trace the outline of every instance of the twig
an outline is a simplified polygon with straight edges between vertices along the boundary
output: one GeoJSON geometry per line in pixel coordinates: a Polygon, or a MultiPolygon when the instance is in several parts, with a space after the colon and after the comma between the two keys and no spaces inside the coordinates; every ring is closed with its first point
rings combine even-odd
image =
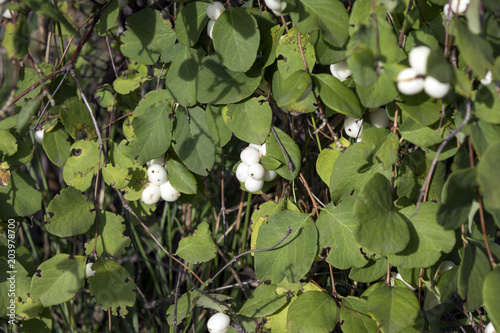
{"type": "Polygon", "coordinates": [[[239,258],[250,253],[255,252],[253,253],[260,252],[271,251],[281,244],[291,233],[292,232],[292,228],[290,225],[287,229],[287,232],[285,236],[276,244],[269,248],[263,249],[261,249],[249,250],[233,257],[227,264],[212,277],[210,279],[208,283],[209,284],[211,284],[220,273],[224,271],[227,267],[233,263],[239,258]]]}
{"type": "Polygon", "coordinates": [[[106,35],[105,36],[107,48],[110,56],[110,59],[115,76],[117,79],[119,76],[114,62],[113,57],[112,51],[110,46],[108,33],[106,31],[106,35]]]}
{"type": "Polygon", "coordinates": [[[291,162],[287,152],[284,147],[275,130],[274,127],[271,127],[271,131],[272,131],[274,136],[280,147],[281,148],[287,162],[288,170],[290,172],[292,172],[293,166],[291,162]]]}
{"type": "Polygon", "coordinates": [[[427,175],[424,183],[420,190],[420,192],[415,211],[410,218],[410,219],[419,213],[418,211],[423,198],[426,193],[429,184],[440,155],[445,146],[461,131],[468,122],[470,118],[471,114],[471,102],[469,98],[466,101],[466,111],[464,119],[462,123],[453,131],[445,137],[443,141],[438,148],[427,175]]]}
{"type": "Polygon", "coordinates": [[[319,216],[318,206],[316,201],[304,177],[302,173],[299,173],[299,176],[301,181],[305,187],[310,197],[313,204],[313,207],[315,211],[316,216],[319,216]]]}
{"type": "Polygon", "coordinates": [[[177,313],[178,301],[180,290],[180,281],[185,271],[183,270],[178,274],[178,278],[176,283],[176,287],[174,293],[174,309],[173,318],[172,322],[174,327],[174,333],[177,333],[178,329],[177,324],[177,313]]]}
{"type": "Polygon", "coordinates": [[[404,20],[401,26],[401,30],[398,43],[399,47],[402,48],[403,41],[404,37],[404,24],[405,24],[409,13],[411,9],[413,4],[413,0],[409,0],[408,8],[407,9],[404,20]]]}

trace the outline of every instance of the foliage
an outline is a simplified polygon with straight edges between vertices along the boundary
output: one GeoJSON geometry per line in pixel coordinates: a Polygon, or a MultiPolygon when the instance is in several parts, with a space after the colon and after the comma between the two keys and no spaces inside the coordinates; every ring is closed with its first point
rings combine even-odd
{"type": "Polygon", "coordinates": [[[448,1],[358,0],[286,0],[280,18],[261,1],[227,1],[219,18],[211,24],[207,15],[208,1],[63,1],[21,0],[0,4],[1,19],[0,114],[0,311],[4,330],[28,332],[112,331],[117,332],[205,332],[209,313],[224,312],[231,316],[232,332],[358,332],[479,331],[490,321],[500,330],[500,240],[497,233],[500,225],[500,41],[499,3],[489,0],[471,0],[464,15],[443,8],[448,1]],[[413,79],[432,77],[451,88],[443,99],[432,98],[430,91],[408,95],[398,92],[398,73],[409,66],[408,53],[421,44],[430,47],[425,73],[413,79]],[[234,176],[242,149],[250,144],[266,146],[259,163],[280,176],[252,194],[234,176]],[[142,186],[147,183],[146,163],[157,157],[164,161],[170,183],[181,195],[179,201],[146,205],[141,200],[142,186]],[[350,137],[342,126],[347,116],[364,121],[360,137],[350,137]],[[369,113],[381,107],[391,122],[381,129],[369,113]],[[342,63],[349,71],[347,80],[331,74],[330,65],[342,63]],[[15,304],[15,325],[9,325],[8,304],[15,304]],[[14,294],[9,279],[12,271],[16,273],[14,294]],[[87,264],[91,264],[96,275],[88,277],[87,264]]]}

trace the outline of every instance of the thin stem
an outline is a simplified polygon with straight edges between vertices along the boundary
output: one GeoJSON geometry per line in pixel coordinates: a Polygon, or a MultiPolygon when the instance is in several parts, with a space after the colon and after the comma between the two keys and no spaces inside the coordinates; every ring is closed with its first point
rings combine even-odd
{"type": "Polygon", "coordinates": [[[299,176],[301,181],[305,187],[310,197],[313,204],[313,207],[315,211],[316,216],[319,216],[318,205],[313,195],[312,194],[310,189],[305,178],[302,173],[299,173],[299,176]]]}
{"type": "Polygon", "coordinates": [[[274,128],[275,127],[271,127],[271,130],[283,153],[287,162],[288,170],[290,172],[292,172],[293,166],[293,164],[292,164],[288,154],[280,140],[274,128]]]}

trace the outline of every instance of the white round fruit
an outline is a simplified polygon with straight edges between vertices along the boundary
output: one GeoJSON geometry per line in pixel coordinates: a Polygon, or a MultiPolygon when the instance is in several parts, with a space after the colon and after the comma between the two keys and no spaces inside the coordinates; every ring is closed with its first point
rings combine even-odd
{"type": "Polygon", "coordinates": [[[424,80],[418,73],[415,69],[411,68],[406,68],[399,72],[397,79],[397,87],[400,92],[406,95],[415,95],[419,93],[423,90],[424,86],[424,80]]]}
{"type": "Polygon", "coordinates": [[[450,84],[448,83],[443,83],[433,77],[429,76],[427,76],[424,81],[424,91],[431,97],[439,99],[445,97],[448,93],[450,88],[450,84]]]}
{"type": "Polygon", "coordinates": [[[167,182],[168,180],[167,172],[163,166],[158,164],[153,164],[147,169],[148,179],[151,184],[159,186],[167,182]]]}
{"type": "Polygon", "coordinates": [[[418,74],[425,75],[427,71],[427,63],[428,57],[431,51],[431,49],[427,46],[417,46],[412,49],[409,53],[408,58],[409,63],[411,67],[412,68],[417,71],[418,74]]]}
{"type": "Polygon", "coordinates": [[[145,204],[150,205],[156,204],[159,201],[161,197],[160,186],[149,183],[144,186],[142,190],[141,199],[145,204]]]}
{"type": "Polygon", "coordinates": [[[223,313],[218,313],[214,315],[208,320],[207,327],[209,332],[212,333],[226,333],[230,326],[230,317],[227,315],[223,313]]]}
{"type": "Polygon", "coordinates": [[[87,262],[86,267],[85,275],[87,278],[95,276],[96,272],[96,271],[92,269],[92,267],[93,263],[88,263],[87,262]]]}
{"type": "Polygon", "coordinates": [[[174,202],[180,197],[181,193],[173,187],[169,181],[167,181],[167,182],[161,185],[160,188],[160,194],[162,199],[168,202],[174,202]]]}
{"type": "Polygon", "coordinates": [[[330,65],[330,71],[332,75],[341,81],[343,81],[347,79],[352,73],[350,69],[349,69],[346,61],[343,61],[338,63],[330,65]]]}
{"type": "Polygon", "coordinates": [[[248,147],[253,148],[257,150],[260,150],[261,146],[261,145],[250,143],[248,147]]]}
{"type": "Polygon", "coordinates": [[[264,180],[257,180],[251,177],[248,177],[245,182],[244,184],[247,191],[252,192],[252,193],[257,192],[261,190],[264,184],[264,180]]]}
{"type": "Polygon", "coordinates": [[[161,156],[153,159],[147,162],[147,167],[149,167],[153,165],[159,165],[163,166],[165,158],[163,157],[165,156],[161,156]]]}
{"type": "Polygon", "coordinates": [[[470,3],[470,0],[451,0],[451,5],[450,3],[451,11],[454,13],[458,15],[464,15],[470,3]]]}
{"type": "Polygon", "coordinates": [[[225,11],[225,9],[224,5],[220,2],[215,2],[207,6],[206,12],[208,17],[212,20],[217,20],[221,13],[225,11]]]}
{"type": "Polygon", "coordinates": [[[250,147],[246,147],[240,154],[240,158],[242,162],[248,165],[250,165],[261,162],[260,161],[260,155],[258,150],[250,147]]]}
{"type": "Polygon", "coordinates": [[[389,119],[386,112],[384,108],[379,108],[377,109],[370,109],[369,116],[371,122],[374,127],[379,128],[386,128],[389,124],[389,119]]]}
{"type": "Polygon", "coordinates": [[[344,130],[347,135],[353,138],[358,138],[361,136],[362,132],[363,119],[358,119],[348,116],[347,116],[344,122],[344,130]]]}
{"type": "Polygon", "coordinates": [[[491,322],[485,327],[484,332],[485,333],[495,333],[497,332],[495,328],[494,327],[492,322],[491,322]]]}
{"type": "Polygon", "coordinates": [[[492,81],[492,72],[488,70],[488,71],[483,79],[480,80],[481,84],[486,85],[490,84],[492,81]]]}
{"type": "Polygon", "coordinates": [[[215,20],[209,20],[208,24],[207,25],[207,35],[212,39],[213,39],[213,35],[212,35],[214,23],[215,23],[215,20]]]}
{"type": "Polygon", "coordinates": [[[35,141],[40,144],[42,144],[43,137],[44,133],[44,129],[39,130],[35,131],[34,136],[35,141]]]}
{"type": "MultiPolygon", "coordinates": [[[[281,11],[282,9],[282,1],[280,0],[265,0],[265,3],[268,8],[274,11],[281,11]]],[[[286,6],[286,3],[285,4],[286,6]]]]}
{"type": "Polygon", "coordinates": [[[12,12],[8,9],[6,9],[3,13],[3,17],[7,19],[11,19],[12,17],[12,12]]]}
{"type": "Polygon", "coordinates": [[[264,176],[264,181],[270,181],[274,180],[277,176],[277,172],[274,170],[267,170],[266,168],[264,176]]]}
{"type": "Polygon", "coordinates": [[[264,180],[265,170],[265,169],[260,163],[256,163],[251,165],[248,167],[248,175],[254,179],[257,180],[264,180]]]}
{"type": "Polygon", "coordinates": [[[261,157],[267,156],[267,148],[266,143],[265,143],[260,146],[259,153],[261,157]]]}
{"type": "Polygon", "coordinates": [[[447,271],[451,270],[452,268],[456,266],[454,262],[448,260],[444,260],[438,267],[434,276],[434,280],[437,281],[441,275],[447,271]]]}
{"type": "Polygon", "coordinates": [[[236,171],[236,176],[239,181],[243,183],[246,181],[249,176],[249,175],[248,171],[249,167],[248,165],[244,163],[240,163],[237,168],[236,171]]]}

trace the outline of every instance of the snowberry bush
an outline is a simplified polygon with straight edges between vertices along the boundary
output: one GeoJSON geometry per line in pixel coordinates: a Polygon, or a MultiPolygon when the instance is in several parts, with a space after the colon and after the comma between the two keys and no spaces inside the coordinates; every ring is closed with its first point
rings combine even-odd
{"type": "Polygon", "coordinates": [[[387,332],[487,331],[500,327],[500,212],[500,186],[497,167],[500,163],[500,6],[497,1],[440,0],[416,1],[363,0],[167,1],[84,1],[0,0],[0,330],[8,332],[387,332]]]}

